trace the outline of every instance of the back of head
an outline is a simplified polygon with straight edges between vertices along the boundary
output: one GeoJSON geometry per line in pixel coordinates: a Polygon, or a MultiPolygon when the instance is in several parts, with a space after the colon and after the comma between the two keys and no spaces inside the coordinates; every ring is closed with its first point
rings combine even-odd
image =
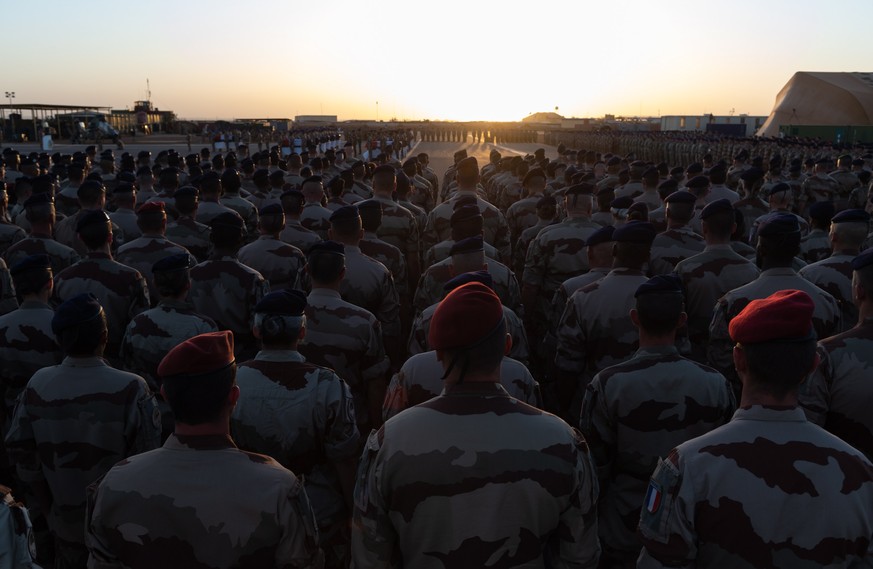
{"type": "Polygon", "coordinates": [[[73,357],[89,357],[101,355],[106,341],[107,327],[105,313],[97,298],[92,293],[84,293],[71,298],[60,305],[55,312],[52,322],[52,330],[58,343],[65,355],[73,357]]]}
{"type": "Polygon", "coordinates": [[[341,280],[345,269],[345,256],[343,244],[333,241],[324,241],[315,244],[311,247],[307,257],[307,269],[311,277],[314,286],[327,286],[336,284],[341,280]]]}
{"type": "Polygon", "coordinates": [[[638,288],[635,294],[637,312],[641,329],[650,335],[663,337],[672,333],[680,326],[682,313],[684,312],[684,297],[682,285],[679,277],[674,274],[659,275],[650,279],[638,288]]]}

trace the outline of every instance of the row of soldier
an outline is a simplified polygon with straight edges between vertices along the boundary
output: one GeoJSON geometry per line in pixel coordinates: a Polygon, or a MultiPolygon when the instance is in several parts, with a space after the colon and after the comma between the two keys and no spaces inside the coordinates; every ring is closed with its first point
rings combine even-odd
{"type": "MultiPolygon", "coordinates": [[[[159,364],[169,348],[190,336],[217,328],[233,331],[238,362],[254,357],[266,327],[256,308],[268,289],[312,289],[306,303],[306,333],[298,348],[310,363],[331,367],[349,388],[350,412],[361,435],[408,407],[439,393],[440,366],[432,346],[430,325],[446,284],[454,275],[475,273],[498,294],[511,341],[507,351],[523,361],[501,359],[500,380],[515,398],[555,410],[576,425],[597,374],[632,357],[638,345],[638,322],[627,316],[647,275],[681,271],[684,260],[715,263],[703,269],[691,262],[682,286],[689,323],[672,342],[697,359],[714,363],[740,389],[731,361],[724,362],[728,325],[753,294],[731,301],[729,291],[743,284],[775,276],[758,288],[805,289],[813,300],[826,297],[814,287],[805,288],[793,272],[803,229],[798,214],[789,213],[795,192],[749,167],[740,176],[744,197],[719,191],[720,165],[703,174],[694,165],[663,181],[658,167],[607,156],[602,177],[597,174],[598,160],[587,169],[548,160],[540,151],[526,160],[494,160],[480,171],[475,159],[459,154],[439,189],[423,155],[402,164],[369,165],[359,161],[338,161],[335,153],[309,159],[305,172],[301,157],[291,156],[283,165],[276,152],[241,162],[242,174],[235,173],[233,155],[204,163],[186,156],[186,172],[180,172],[181,158],[167,154],[156,175],[161,185],[143,199],[120,172],[112,193],[136,208],[137,224],[154,256],[139,258],[140,278],[120,278],[125,264],[112,262],[114,224],[104,211],[100,179],[83,180],[76,193],[81,209],[70,216],[86,256],[77,273],[44,278],[54,261],[24,256],[15,263],[16,275],[41,274],[41,295],[58,305],[85,291],[97,293],[107,321],[106,351],[109,361],[142,375],[155,393],[160,389],[159,364]],[[749,260],[734,206],[768,183],[768,199],[754,228],[763,275],[749,260]],[[196,265],[168,239],[167,219],[175,217],[205,226],[204,261],[196,265]],[[521,292],[512,270],[497,260],[523,259],[521,292]],[[259,238],[247,244],[246,229],[255,214],[259,238]],[[171,334],[180,316],[191,317],[182,335],[171,334]],[[150,305],[147,291],[158,292],[160,305],[138,315],[150,305]],[[249,202],[252,208],[239,212],[230,205],[235,198],[249,202]],[[544,403],[536,381],[523,364],[528,358],[543,389],[544,403]],[[595,198],[609,205],[594,222],[595,198]],[[104,272],[110,285],[105,292],[95,286],[104,272]],[[738,271],[723,282],[724,267],[735,264],[738,271]],[[722,317],[708,321],[714,306],[723,307],[722,317]],[[527,338],[543,339],[527,354],[527,338]],[[621,185],[620,168],[628,166],[628,182],[621,185]],[[404,338],[413,357],[404,362],[404,338]],[[716,260],[689,257],[715,252],[716,260]],[[194,185],[178,188],[181,175],[194,185]],[[132,303],[112,304],[113,294],[132,303]],[[569,300],[553,302],[561,289],[569,300]],[[384,394],[391,369],[397,372],[384,394]],[[667,230],[656,236],[658,222],[667,230]],[[519,243],[530,243],[520,255],[519,243]]],[[[609,559],[622,563],[639,552],[639,542],[602,516],[619,516],[626,525],[639,511],[640,498],[628,513],[617,506],[601,508],[601,537],[609,559]]],[[[45,242],[53,232],[53,189],[40,179],[31,181],[31,195],[20,210],[45,242]]],[[[831,225],[835,251],[851,260],[866,236],[868,222],[861,211],[844,211],[831,225]]],[[[339,520],[317,516],[325,549],[338,564],[349,556],[339,520]]],[[[835,331],[840,315],[817,316],[814,321],[820,339],[835,331]]],[[[729,418],[734,394],[725,390],[717,416],[729,418]]],[[[252,446],[277,458],[276,440],[252,446]]],[[[279,426],[258,425],[250,432],[263,438],[279,426]]],[[[591,412],[582,413],[582,427],[592,439],[591,412]]],[[[668,447],[641,462],[647,472],[668,447]]],[[[165,438],[172,426],[164,403],[165,438]]],[[[275,420],[276,413],[260,412],[259,421],[275,420]]],[[[334,485],[334,508],[343,496],[334,485]]],[[[277,316],[299,318],[303,309],[294,312],[277,316]]],[[[311,471],[305,460],[294,470],[311,471]]],[[[117,248],[119,255],[137,239],[117,248]]]]}

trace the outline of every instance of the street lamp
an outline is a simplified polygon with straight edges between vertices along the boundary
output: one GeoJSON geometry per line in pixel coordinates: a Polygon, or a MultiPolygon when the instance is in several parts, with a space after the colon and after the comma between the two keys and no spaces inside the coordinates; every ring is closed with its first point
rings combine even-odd
{"type": "Polygon", "coordinates": [[[10,115],[12,140],[15,140],[15,131],[14,116],[11,109],[12,101],[15,97],[15,91],[6,91],[4,96],[8,99],[10,108],[10,115]]]}

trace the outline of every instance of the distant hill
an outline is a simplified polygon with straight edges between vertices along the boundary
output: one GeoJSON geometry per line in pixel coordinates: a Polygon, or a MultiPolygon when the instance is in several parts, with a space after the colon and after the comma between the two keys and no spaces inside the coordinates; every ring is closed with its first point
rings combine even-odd
{"type": "Polygon", "coordinates": [[[522,122],[529,123],[559,123],[564,120],[564,117],[554,112],[536,112],[522,119],[522,122]]]}

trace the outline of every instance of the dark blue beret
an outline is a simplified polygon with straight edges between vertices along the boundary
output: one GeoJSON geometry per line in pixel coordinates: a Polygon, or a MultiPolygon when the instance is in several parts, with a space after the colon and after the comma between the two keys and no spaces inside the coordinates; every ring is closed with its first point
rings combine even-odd
{"type": "Polygon", "coordinates": [[[829,222],[833,217],[835,213],[835,204],[830,201],[817,201],[809,206],[809,214],[810,218],[822,221],[826,221],[829,222]]]}
{"type": "Polygon", "coordinates": [[[539,199],[536,204],[536,208],[540,208],[552,206],[556,206],[557,202],[554,196],[548,195],[549,196],[544,196],[539,199]]]}
{"type": "Polygon", "coordinates": [[[284,214],[284,210],[280,203],[273,203],[262,207],[259,210],[259,216],[276,215],[280,215],[284,214]]]}
{"type": "Polygon", "coordinates": [[[364,210],[377,210],[382,211],[382,205],[379,200],[371,199],[363,200],[355,204],[359,211],[364,210]]]}
{"type": "Polygon", "coordinates": [[[50,257],[45,254],[39,254],[35,255],[30,255],[23,258],[11,266],[9,270],[12,276],[34,270],[40,270],[47,271],[51,270],[50,257]]]}
{"type": "Polygon", "coordinates": [[[767,196],[771,196],[777,193],[787,192],[791,192],[791,186],[784,182],[780,182],[770,187],[766,194],[767,196]]]}
{"type": "Polygon", "coordinates": [[[450,250],[450,255],[451,255],[475,252],[484,250],[484,243],[482,235],[459,240],[453,244],[450,250]]]}
{"type": "Polygon", "coordinates": [[[599,228],[586,239],[586,245],[590,247],[604,243],[611,242],[615,239],[613,237],[615,230],[615,226],[610,225],[599,228]]]}
{"type": "Polygon", "coordinates": [[[112,192],[114,195],[127,194],[131,194],[134,192],[135,188],[133,184],[129,182],[122,182],[115,187],[112,192]]]}
{"type": "Polygon", "coordinates": [[[639,286],[635,293],[635,299],[644,294],[663,293],[683,294],[682,283],[680,277],[674,273],[655,276],[639,286]]]}
{"type": "Polygon", "coordinates": [[[85,191],[92,190],[96,190],[105,193],[105,188],[102,182],[94,179],[87,179],[81,184],[77,190],[77,195],[81,195],[85,191]]]}
{"type": "Polygon", "coordinates": [[[99,210],[90,210],[84,211],[78,220],[76,227],[77,234],[85,228],[91,225],[102,223],[107,223],[111,220],[106,212],[101,209],[99,210]]]}
{"type": "Polygon", "coordinates": [[[252,176],[253,180],[267,181],[270,177],[270,173],[268,169],[259,169],[254,172],[252,176]]]}
{"type": "Polygon", "coordinates": [[[53,196],[49,193],[38,193],[30,196],[24,203],[24,207],[27,208],[36,206],[44,204],[54,204],[54,200],[53,196]]]}
{"type": "Polygon", "coordinates": [[[381,174],[385,174],[396,175],[396,169],[392,166],[387,164],[383,164],[374,169],[373,175],[381,174]]]}
{"type": "Polygon", "coordinates": [[[489,272],[483,270],[481,271],[469,272],[458,275],[446,282],[443,288],[444,292],[449,292],[465,284],[472,282],[480,282],[493,290],[493,278],[489,272]]]}
{"type": "Polygon", "coordinates": [[[794,214],[782,212],[774,212],[764,217],[759,224],[758,229],[758,236],[764,237],[787,236],[794,234],[800,235],[800,226],[797,218],[794,214]]]}
{"type": "Polygon", "coordinates": [[[699,175],[694,177],[686,183],[686,188],[697,189],[706,188],[710,186],[710,180],[705,176],[699,175]]]}
{"type": "Polygon", "coordinates": [[[193,197],[195,198],[199,197],[199,191],[196,187],[189,185],[181,187],[174,192],[174,197],[193,197]]]}
{"type": "Polygon", "coordinates": [[[450,219],[450,225],[453,225],[457,223],[483,217],[477,205],[473,205],[471,204],[456,208],[453,212],[450,219]]]}
{"type": "Polygon", "coordinates": [[[276,170],[269,174],[269,178],[271,179],[275,179],[280,180],[284,179],[285,173],[284,171],[280,170],[276,170]]]}
{"type": "Polygon", "coordinates": [[[159,272],[168,272],[188,269],[192,267],[194,263],[193,258],[187,253],[180,253],[167,256],[154,263],[152,266],[152,271],[156,273],[159,272]]]}
{"type": "Polygon", "coordinates": [[[53,191],[53,177],[47,174],[42,174],[31,179],[33,193],[48,193],[53,191]]]}
{"type": "Polygon", "coordinates": [[[316,243],[311,246],[309,250],[309,256],[313,255],[317,253],[323,253],[336,254],[345,256],[345,250],[343,244],[334,241],[328,240],[316,243]]]}
{"type": "Polygon", "coordinates": [[[357,207],[353,205],[343,206],[334,211],[328,220],[332,223],[339,221],[344,221],[353,220],[360,217],[357,207]]]}
{"type": "Polygon", "coordinates": [[[396,173],[396,181],[397,191],[403,194],[408,193],[411,187],[411,183],[409,178],[406,173],[401,170],[396,173]]]}
{"type": "Polygon", "coordinates": [[[96,296],[91,293],[83,293],[69,299],[63,303],[56,309],[52,322],[52,330],[57,335],[62,331],[97,318],[103,309],[96,296]]]}
{"type": "Polygon", "coordinates": [[[613,166],[617,165],[621,163],[621,159],[619,158],[620,157],[614,156],[607,161],[607,166],[613,166]]]}
{"type": "Polygon", "coordinates": [[[240,215],[235,212],[227,212],[220,214],[211,220],[210,225],[212,227],[220,226],[233,228],[241,230],[244,228],[244,222],[240,215]]]}
{"type": "Polygon", "coordinates": [[[125,183],[132,184],[136,182],[136,176],[133,172],[127,171],[122,171],[117,175],[116,180],[117,182],[121,182],[125,183]]]}
{"type": "Polygon", "coordinates": [[[865,211],[861,209],[847,209],[840,212],[833,216],[832,223],[855,222],[869,223],[870,219],[870,215],[865,211]]]}
{"type": "Polygon", "coordinates": [[[305,198],[301,191],[296,189],[292,189],[284,192],[280,195],[280,199],[283,199],[287,197],[292,197],[302,202],[305,198]]]}
{"type": "Polygon", "coordinates": [[[654,227],[650,222],[642,221],[632,221],[616,228],[613,233],[613,240],[622,243],[643,244],[650,245],[656,236],[656,231],[654,227]]]}
{"type": "Polygon", "coordinates": [[[596,187],[592,184],[585,182],[577,183],[566,188],[564,192],[565,195],[592,195],[596,192],[596,187]]]}
{"type": "Polygon", "coordinates": [[[851,265],[853,270],[860,270],[869,266],[873,263],[873,248],[869,248],[863,251],[852,260],[851,265]]]}
{"type": "Polygon", "coordinates": [[[666,203],[671,204],[694,204],[697,200],[697,196],[696,196],[690,192],[682,190],[680,190],[670,194],[665,200],[666,203]]]}
{"type": "Polygon", "coordinates": [[[254,313],[265,313],[289,316],[302,316],[307,305],[307,297],[305,293],[299,290],[287,289],[273,292],[266,295],[254,306],[254,313]]]}
{"type": "Polygon", "coordinates": [[[722,199],[716,200],[706,205],[701,212],[700,217],[705,220],[711,216],[720,213],[733,213],[733,207],[729,199],[724,198],[722,199]]]}
{"type": "Polygon", "coordinates": [[[629,196],[624,196],[615,199],[610,203],[610,207],[616,209],[626,209],[630,207],[633,203],[633,198],[629,196]]]}
{"type": "Polygon", "coordinates": [[[678,182],[674,179],[670,178],[660,183],[658,187],[658,191],[664,191],[673,190],[678,188],[678,182]]]}

